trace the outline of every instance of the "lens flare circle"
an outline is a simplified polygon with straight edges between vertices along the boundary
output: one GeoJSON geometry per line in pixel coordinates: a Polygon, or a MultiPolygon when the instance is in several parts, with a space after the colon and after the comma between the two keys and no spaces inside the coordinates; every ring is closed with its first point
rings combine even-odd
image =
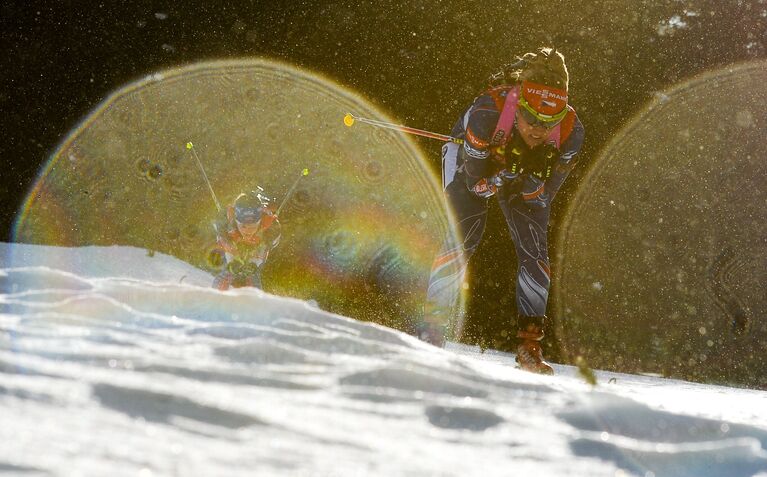
{"type": "Polygon", "coordinates": [[[443,240],[454,233],[453,222],[443,200],[439,182],[412,139],[406,135],[362,125],[349,128],[348,110],[384,121],[391,121],[364,99],[318,74],[264,58],[197,63],[152,75],[114,92],[67,137],[44,167],[18,215],[13,238],[19,242],[67,246],[128,245],[169,254],[214,273],[222,261],[210,251],[216,237],[211,224],[218,211],[213,196],[224,206],[240,193],[261,186],[281,209],[282,240],[263,272],[266,291],[317,301],[324,309],[405,329],[420,315],[431,263],[443,240]],[[286,203],[281,203],[302,172],[306,172],[286,203]],[[208,188],[200,168],[205,172],[214,193],[208,188]]]}
{"type": "Polygon", "coordinates": [[[767,388],[763,343],[767,341],[767,328],[759,317],[767,316],[767,207],[767,167],[764,137],[767,102],[767,61],[757,61],[729,67],[699,76],[661,93],[618,134],[595,161],[570,204],[558,236],[556,312],[559,337],[569,357],[583,356],[593,367],[635,372],[642,371],[695,380],[728,382],[767,388]]]}

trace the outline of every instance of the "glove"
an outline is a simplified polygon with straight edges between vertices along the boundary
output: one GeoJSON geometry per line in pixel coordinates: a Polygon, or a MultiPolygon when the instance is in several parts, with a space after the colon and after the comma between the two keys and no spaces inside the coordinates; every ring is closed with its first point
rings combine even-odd
{"type": "Polygon", "coordinates": [[[226,270],[230,273],[235,275],[239,274],[242,269],[245,265],[245,263],[240,257],[234,256],[226,265],[226,270]]]}
{"type": "Polygon", "coordinates": [[[485,198],[491,197],[496,193],[498,188],[502,187],[506,184],[514,181],[519,178],[519,174],[513,173],[504,168],[496,174],[488,178],[484,178],[477,182],[472,189],[473,192],[480,197],[485,198]]]}
{"type": "Polygon", "coordinates": [[[485,179],[487,178],[483,178],[477,182],[471,189],[478,197],[483,198],[488,198],[492,196],[497,192],[497,188],[496,184],[492,182],[493,178],[485,179]]]}
{"type": "Polygon", "coordinates": [[[249,276],[255,274],[258,270],[258,266],[251,262],[244,262],[241,260],[234,260],[228,264],[227,269],[231,273],[236,277],[242,277],[249,276]]]}

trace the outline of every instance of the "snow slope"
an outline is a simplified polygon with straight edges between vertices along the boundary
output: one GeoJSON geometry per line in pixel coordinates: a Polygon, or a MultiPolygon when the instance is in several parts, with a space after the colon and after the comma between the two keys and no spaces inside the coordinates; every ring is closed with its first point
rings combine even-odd
{"type": "Polygon", "coordinates": [[[566,476],[767,476],[767,393],[647,377],[597,372],[598,386],[587,385],[570,366],[557,366],[556,377],[531,375],[515,369],[512,356],[452,343],[440,350],[396,331],[324,312],[303,302],[248,289],[220,292],[208,287],[213,277],[173,258],[128,247],[70,249],[0,243],[0,473],[23,475],[111,475],[140,476],[237,475],[292,476],[502,476],[513,475],[566,476]]]}

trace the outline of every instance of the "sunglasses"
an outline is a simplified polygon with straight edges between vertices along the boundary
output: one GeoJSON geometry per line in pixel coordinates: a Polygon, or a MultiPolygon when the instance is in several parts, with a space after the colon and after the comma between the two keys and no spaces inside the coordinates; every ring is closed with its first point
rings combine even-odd
{"type": "Polygon", "coordinates": [[[521,106],[518,110],[524,119],[530,126],[537,127],[542,127],[546,129],[552,129],[564,119],[568,111],[566,106],[560,113],[552,115],[548,115],[537,112],[525,99],[524,97],[520,96],[518,103],[521,106]]]}

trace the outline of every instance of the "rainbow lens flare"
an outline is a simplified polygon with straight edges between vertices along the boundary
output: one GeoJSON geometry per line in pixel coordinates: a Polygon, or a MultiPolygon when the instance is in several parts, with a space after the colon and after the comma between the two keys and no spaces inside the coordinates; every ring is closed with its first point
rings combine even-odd
{"type": "Polygon", "coordinates": [[[264,289],[270,293],[315,300],[326,310],[398,328],[409,328],[421,313],[431,263],[443,240],[453,234],[453,222],[443,200],[440,183],[411,139],[400,132],[345,128],[340,120],[349,110],[383,120],[389,120],[362,98],[318,75],[275,61],[253,59],[202,63],[155,74],[116,91],[95,110],[64,141],[41,172],[20,213],[15,228],[15,241],[62,246],[129,245],[172,255],[214,274],[219,263],[210,256],[216,238],[211,224],[218,210],[188,144],[193,143],[218,201],[225,206],[241,192],[260,186],[281,208],[282,240],[264,270],[264,289]],[[280,203],[303,170],[312,174],[302,179],[287,203],[280,203]]]}

